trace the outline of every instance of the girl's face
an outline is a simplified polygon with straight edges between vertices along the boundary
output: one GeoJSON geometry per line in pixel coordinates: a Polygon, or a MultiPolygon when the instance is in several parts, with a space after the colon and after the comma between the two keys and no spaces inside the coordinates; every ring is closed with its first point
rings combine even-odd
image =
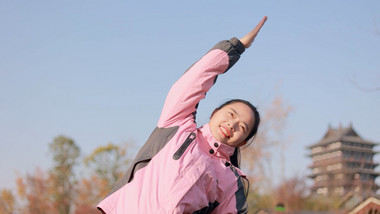
{"type": "Polygon", "coordinates": [[[253,127],[254,123],[254,113],[250,107],[243,103],[239,102],[235,102],[227,105],[215,111],[212,115],[209,122],[210,129],[213,136],[216,140],[222,143],[235,147],[239,147],[245,144],[244,140],[247,138],[253,127]]]}

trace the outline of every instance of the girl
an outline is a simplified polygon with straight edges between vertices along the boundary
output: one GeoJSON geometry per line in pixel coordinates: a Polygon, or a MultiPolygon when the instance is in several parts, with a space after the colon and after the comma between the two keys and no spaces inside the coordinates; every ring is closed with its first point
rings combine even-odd
{"type": "Polygon", "coordinates": [[[109,194],[98,206],[99,211],[107,214],[146,213],[247,213],[246,196],[243,184],[244,173],[238,168],[238,149],[256,134],[260,119],[256,108],[246,101],[242,100],[232,100],[215,109],[211,116],[208,124],[198,128],[195,122],[195,115],[198,103],[215,82],[218,75],[224,73],[236,63],[244,51],[251,45],[267,18],[265,16],[256,27],[240,40],[234,38],[219,43],[186,71],[183,75],[172,87],[167,97],[157,126],[145,144],[141,149],[126,174],[118,183],[109,194]]]}

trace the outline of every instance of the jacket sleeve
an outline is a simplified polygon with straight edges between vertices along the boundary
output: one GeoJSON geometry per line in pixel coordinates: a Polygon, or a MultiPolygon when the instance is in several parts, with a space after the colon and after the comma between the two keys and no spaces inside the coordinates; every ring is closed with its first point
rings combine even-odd
{"type": "Polygon", "coordinates": [[[204,98],[206,93],[212,86],[215,82],[218,75],[224,73],[236,63],[245,49],[244,45],[236,38],[231,38],[233,39],[222,41],[216,45],[205,55],[185,72],[179,80],[177,80],[170,90],[166,99],[158,124],[160,128],[175,126],[184,124],[189,120],[195,121],[195,115],[197,106],[200,100],[204,98]]]}

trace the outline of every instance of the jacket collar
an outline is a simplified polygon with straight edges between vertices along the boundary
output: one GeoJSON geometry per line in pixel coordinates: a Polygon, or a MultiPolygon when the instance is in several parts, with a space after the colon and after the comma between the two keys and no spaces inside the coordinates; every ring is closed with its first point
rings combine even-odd
{"type": "Polygon", "coordinates": [[[205,124],[205,125],[199,128],[199,130],[204,138],[205,142],[200,144],[203,149],[206,149],[209,154],[212,155],[219,157],[224,158],[230,161],[230,157],[235,154],[234,153],[236,148],[219,142],[213,136],[210,129],[209,124],[205,124]]]}

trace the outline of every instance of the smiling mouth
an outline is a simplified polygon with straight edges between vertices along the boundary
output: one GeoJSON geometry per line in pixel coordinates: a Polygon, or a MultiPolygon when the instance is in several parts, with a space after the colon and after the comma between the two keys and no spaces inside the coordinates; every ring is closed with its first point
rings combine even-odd
{"type": "Polygon", "coordinates": [[[228,129],[223,126],[221,126],[219,127],[222,133],[226,138],[230,138],[231,136],[231,135],[228,129]]]}

